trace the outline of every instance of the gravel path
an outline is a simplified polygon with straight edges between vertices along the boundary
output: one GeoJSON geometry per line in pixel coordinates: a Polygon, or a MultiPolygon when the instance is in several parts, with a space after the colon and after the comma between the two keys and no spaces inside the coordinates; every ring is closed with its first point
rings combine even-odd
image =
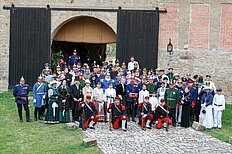
{"type": "Polygon", "coordinates": [[[88,137],[92,136],[97,138],[97,144],[100,149],[106,154],[152,154],[156,153],[177,154],[184,153],[189,154],[193,153],[198,154],[198,153],[205,154],[224,154],[224,153],[228,154],[232,154],[232,145],[223,142],[217,139],[200,132],[193,130],[192,128],[170,127],[168,132],[165,131],[165,129],[158,130],[154,128],[150,130],[146,129],[146,131],[141,130],[139,126],[136,123],[130,122],[128,124],[128,131],[124,132],[121,130],[117,130],[109,131],[109,126],[105,123],[99,123],[95,126],[96,130],[89,130],[82,132],[88,137]]]}

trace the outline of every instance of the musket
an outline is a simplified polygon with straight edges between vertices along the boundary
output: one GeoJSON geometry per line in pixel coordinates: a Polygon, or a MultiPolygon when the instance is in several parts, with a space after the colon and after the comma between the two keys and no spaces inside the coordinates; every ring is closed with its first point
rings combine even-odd
{"type": "Polygon", "coordinates": [[[111,112],[108,114],[110,114],[109,121],[109,130],[112,131],[112,123],[111,125],[112,121],[112,109],[111,107],[111,112]]]}
{"type": "MultiPolygon", "coordinates": [[[[169,115],[167,111],[166,122],[166,131],[168,131],[168,117],[169,115]]],[[[167,109],[166,109],[168,112],[168,103],[167,105],[167,109]]],[[[171,92],[170,95],[170,99],[172,95],[172,94],[171,92]]],[[[169,99],[169,105],[170,103],[171,99],[170,101],[169,99]]]]}
{"type": "MultiPolygon", "coordinates": [[[[85,108],[84,110],[85,105],[82,110],[82,130],[85,130],[85,108]]],[[[83,101],[83,103],[84,103],[84,102],[83,101]]]]}
{"type": "Polygon", "coordinates": [[[143,118],[144,112],[144,103],[143,101],[142,107],[142,111],[143,115],[142,116],[142,130],[146,130],[145,125],[145,118],[143,118]]]}
{"type": "MultiPolygon", "coordinates": [[[[111,107],[111,112],[108,114],[110,114],[109,119],[109,130],[112,131],[112,109],[111,107]]],[[[113,103],[114,101],[114,97],[110,96],[110,103],[113,98],[113,103]]]]}
{"type": "MultiPolygon", "coordinates": [[[[142,116],[142,130],[146,130],[145,125],[145,120],[142,116]]],[[[144,97],[143,95],[143,99],[142,110],[143,115],[144,113],[144,97]]]]}
{"type": "Polygon", "coordinates": [[[168,104],[167,106],[167,110],[166,108],[167,112],[165,113],[167,113],[166,120],[166,131],[168,131],[168,104]]]}

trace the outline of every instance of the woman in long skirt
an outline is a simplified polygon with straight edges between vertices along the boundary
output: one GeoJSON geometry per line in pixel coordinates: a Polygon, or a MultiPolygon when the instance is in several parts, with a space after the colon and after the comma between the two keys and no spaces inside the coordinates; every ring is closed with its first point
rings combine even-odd
{"type": "Polygon", "coordinates": [[[51,86],[49,90],[48,91],[48,99],[49,97],[47,112],[45,120],[45,123],[50,124],[59,123],[58,108],[58,91],[56,87],[57,82],[55,81],[51,81],[50,86],[51,86]]]}
{"type": "Polygon", "coordinates": [[[189,91],[188,87],[186,87],[184,92],[183,97],[181,101],[182,107],[181,122],[181,127],[185,127],[186,128],[190,126],[190,110],[191,104],[190,106],[191,102],[191,95],[189,91]]]}
{"type": "Polygon", "coordinates": [[[212,107],[213,95],[211,94],[212,88],[207,86],[204,88],[203,89],[205,92],[202,97],[201,102],[201,114],[205,115],[203,116],[203,125],[204,126],[209,129],[211,129],[213,126],[213,118],[212,107]]]}
{"type": "Polygon", "coordinates": [[[67,83],[65,79],[62,81],[62,85],[58,90],[59,106],[59,122],[63,122],[66,123],[70,122],[69,104],[70,92],[70,91],[69,87],[66,85],[67,83]]]}

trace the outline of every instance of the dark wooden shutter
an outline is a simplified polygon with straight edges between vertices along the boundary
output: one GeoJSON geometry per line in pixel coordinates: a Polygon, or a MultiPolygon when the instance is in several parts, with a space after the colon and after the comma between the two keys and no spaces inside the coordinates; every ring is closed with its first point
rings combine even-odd
{"type": "Polygon", "coordinates": [[[45,62],[50,62],[50,45],[51,17],[51,13],[50,9],[42,8],[12,8],[10,15],[10,50],[9,65],[10,69],[9,74],[9,88],[12,88],[15,84],[19,82],[22,75],[31,88],[40,74],[43,67],[45,62]]]}
{"type": "Polygon", "coordinates": [[[152,11],[138,10],[140,11],[132,10],[123,10],[119,9],[118,13],[117,30],[117,48],[116,57],[121,61],[127,62],[129,61],[131,56],[134,56],[136,61],[138,61],[140,65],[140,67],[155,68],[157,67],[158,47],[159,25],[159,11],[157,10],[152,11]]]}

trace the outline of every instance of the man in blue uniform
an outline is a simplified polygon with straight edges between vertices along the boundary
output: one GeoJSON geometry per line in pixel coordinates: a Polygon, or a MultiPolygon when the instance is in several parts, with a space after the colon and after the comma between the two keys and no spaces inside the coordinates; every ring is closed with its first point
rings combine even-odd
{"type": "Polygon", "coordinates": [[[38,78],[38,82],[34,84],[33,89],[33,98],[35,110],[34,111],[34,120],[37,121],[37,115],[39,111],[39,120],[43,120],[42,112],[41,108],[43,104],[44,105],[45,104],[46,92],[46,86],[43,82],[43,80],[42,76],[39,76],[38,78]]]}
{"type": "Polygon", "coordinates": [[[135,116],[136,112],[137,102],[139,90],[139,88],[137,84],[135,84],[134,78],[131,78],[131,83],[126,86],[126,97],[127,95],[126,103],[127,107],[128,121],[130,121],[130,114],[132,117],[132,121],[135,122],[136,122],[135,120],[135,116]]]}
{"type": "Polygon", "coordinates": [[[29,88],[27,84],[25,84],[25,81],[23,77],[22,77],[19,84],[15,85],[14,89],[13,94],[15,98],[15,100],[17,104],[18,109],[18,113],[20,120],[20,122],[23,122],[22,115],[22,106],[23,106],[26,113],[26,121],[29,122],[30,122],[30,114],[28,104],[28,100],[29,88]]]}
{"type": "Polygon", "coordinates": [[[68,68],[71,69],[72,69],[74,64],[77,65],[77,63],[81,62],[80,56],[77,55],[77,52],[75,48],[73,54],[74,55],[69,56],[68,63],[68,68]]]}
{"type": "Polygon", "coordinates": [[[197,93],[197,88],[195,87],[194,82],[190,77],[188,80],[188,85],[189,91],[192,97],[191,96],[191,101],[192,103],[190,109],[190,125],[193,123],[194,119],[195,109],[194,111],[197,100],[197,95],[198,91],[197,93]]]}

